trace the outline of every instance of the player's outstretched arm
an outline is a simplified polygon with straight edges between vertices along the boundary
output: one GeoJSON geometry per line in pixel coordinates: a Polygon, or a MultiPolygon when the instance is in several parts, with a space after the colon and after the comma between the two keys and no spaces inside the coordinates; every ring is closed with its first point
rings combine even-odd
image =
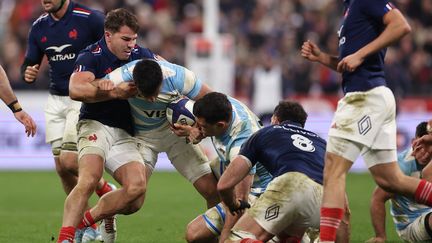
{"type": "Polygon", "coordinates": [[[370,209],[370,213],[371,219],[375,233],[375,237],[373,237],[366,241],[368,243],[380,243],[385,242],[386,238],[386,228],[385,224],[386,220],[386,212],[385,205],[386,201],[390,199],[394,195],[385,191],[377,186],[373,193],[371,200],[370,209]]]}
{"type": "Polygon", "coordinates": [[[334,70],[338,69],[337,68],[338,61],[338,57],[322,52],[318,46],[314,43],[309,40],[307,40],[307,41],[303,43],[300,53],[302,57],[310,61],[314,62],[318,62],[334,70]]]}
{"type": "Polygon", "coordinates": [[[0,65],[0,97],[3,101],[11,109],[14,114],[15,118],[24,125],[27,136],[34,136],[36,132],[36,125],[33,119],[24,111],[22,109],[10,85],[9,81],[3,68],[0,65]]]}

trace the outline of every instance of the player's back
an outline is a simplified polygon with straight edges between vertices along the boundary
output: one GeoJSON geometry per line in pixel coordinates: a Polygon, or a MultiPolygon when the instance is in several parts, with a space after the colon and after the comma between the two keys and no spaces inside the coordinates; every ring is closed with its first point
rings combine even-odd
{"type": "Polygon", "coordinates": [[[287,172],[294,171],[300,172],[305,174],[318,183],[322,184],[326,144],[325,140],[321,138],[316,134],[302,128],[299,124],[291,122],[283,122],[282,124],[269,126],[262,129],[258,132],[246,143],[242,149],[241,154],[249,158],[253,164],[259,162],[275,177],[287,172]]]}

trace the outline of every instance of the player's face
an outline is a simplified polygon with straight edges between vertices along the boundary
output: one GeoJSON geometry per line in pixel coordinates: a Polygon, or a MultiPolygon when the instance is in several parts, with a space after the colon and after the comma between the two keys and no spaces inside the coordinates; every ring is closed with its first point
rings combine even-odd
{"type": "Polygon", "coordinates": [[[133,31],[133,30],[126,26],[122,26],[118,32],[114,33],[107,31],[105,33],[108,48],[115,56],[121,60],[128,60],[134,47],[135,47],[137,39],[137,33],[133,31]]]}
{"type": "Polygon", "coordinates": [[[207,137],[208,136],[218,136],[223,134],[224,132],[220,122],[219,122],[215,124],[210,124],[206,122],[204,118],[202,118],[196,117],[196,122],[198,127],[203,135],[207,137]]]}
{"type": "Polygon", "coordinates": [[[61,4],[61,0],[41,0],[42,6],[45,12],[52,13],[57,11],[61,4]]]}

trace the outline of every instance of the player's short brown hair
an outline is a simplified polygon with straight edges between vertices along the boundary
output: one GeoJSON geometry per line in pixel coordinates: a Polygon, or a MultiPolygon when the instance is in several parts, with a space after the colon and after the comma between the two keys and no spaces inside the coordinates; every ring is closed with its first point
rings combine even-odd
{"type": "Polygon", "coordinates": [[[119,8],[117,9],[111,10],[107,15],[105,19],[104,26],[105,30],[114,33],[119,32],[119,31],[121,27],[126,26],[137,33],[139,30],[139,25],[136,16],[129,11],[123,8],[119,8]]]}

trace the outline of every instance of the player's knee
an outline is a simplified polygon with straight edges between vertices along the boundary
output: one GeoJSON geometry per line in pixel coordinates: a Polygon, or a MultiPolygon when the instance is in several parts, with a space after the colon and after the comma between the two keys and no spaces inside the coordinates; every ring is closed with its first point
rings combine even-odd
{"type": "Polygon", "coordinates": [[[391,178],[377,177],[379,178],[375,178],[376,184],[384,190],[388,192],[393,193],[398,191],[398,186],[399,184],[396,179],[392,178],[391,178]]]}
{"type": "Polygon", "coordinates": [[[201,238],[200,235],[199,231],[200,232],[199,228],[194,223],[194,221],[193,221],[187,225],[185,238],[188,243],[195,243],[200,242],[201,238]]]}
{"type": "Polygon", "coordinates": [[[60,156],[59,158],[62,169],[63,170],[64,170],[75,175],[78,175],[78,169],[77,154],[75,153],[67,153],[61,152],[60,156]]]}
{"type": "Polygon", "coordinates": [[[146,185],[145,181],[138,181],[125,186],[126,193],[126,197],[131,201],[133,201],[140,197],[144,196],[146,192],[146,185]]]}

